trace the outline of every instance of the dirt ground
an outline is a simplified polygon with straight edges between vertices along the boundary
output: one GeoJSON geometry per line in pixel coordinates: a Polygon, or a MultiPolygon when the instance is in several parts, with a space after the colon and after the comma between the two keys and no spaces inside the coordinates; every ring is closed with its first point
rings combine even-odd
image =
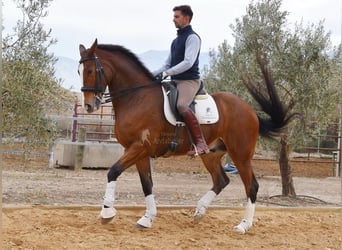
{"type": "Polygon", "coordinates": [[[254,163],[256,176],[260,185],[254,224],[251,230],[245,235],[234,234],[231,229],[242,220],[245,199],[243,185],[238,175],[227,173],[231,181],[228,187],[214,200],[205,217],[200,223],[195,223],[192,218],[197,201],[211,188],[211,179],[199,160],[180,157],[156,160],[153,173],[154,189],[158,210],[158,214],[152,229],[143,230],[135,228],[135,223],[145,213],[144,200],[138,175],[133,168],[122,174],[118,181],[116,193],[116,203],[118,214],[109,225],[101,225],[98,216],[106,181],[107,170],[84,170],[75,171],[57,168],[48,169],[48,159],[33,158],[25,167],[19,157],[3,155],[3,203],[2,216],[3,224],[2,249],[223,249],[340,249],[342,243],[341,232],[341,178],[332,177],[332,165],[331,160],[310,161],[303,158],[300,162],[292,162],[294,181],[298,199],[285,199],[281,197],[281,185],[277,163],[273,161],[256,159],[254,163]]]}

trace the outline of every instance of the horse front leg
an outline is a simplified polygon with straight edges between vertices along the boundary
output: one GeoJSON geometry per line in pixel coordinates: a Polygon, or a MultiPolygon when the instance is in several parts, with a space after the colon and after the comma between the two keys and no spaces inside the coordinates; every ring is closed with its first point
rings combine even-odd
{"type": "Polygon", "coordinates": [[[106,224],[110,222],[114,218],[116,214],[116,210],[114,207],[115,195],[115,191],[117,179],[122,173],[126,169],[131,166],[142,158],[146,158],[146,152],[139,142],[126,149],[124,154],[110,169],[107,175],[107,182],[105,192],[102,209],[101,208],[100,216],[102,224],[106,224]]]}
{"type": "Polygon", "coordinates": [[[204,217],[207,209],[213,200],[229,183],[229,179],[223,170],[221,163],[221,159],[224,153],[214,153],[203,155],[201,157],[204,164],[211,175],[213,183],[212,189],[207,192],[198,202],[196,208],[194,216],[194,221],[198,222],[204,217]]]}
{"type": "Polygon", "coordinates": [[[119,160],[111,167],[107,175],[107,181],[103,203],[103,205],[100,214],[101,222],[102,224],[106,224],[110,222],[115,216],[116,214],[116,209],[114,208],[115,194],[115,190],[118,176],[119,177],[120,176],[124,169],[121,165],[119,160]]]}
{"type": "Polygon", "coordinates": [[[145,196],[146,208],[145,214],[137,221],[137,227],[140,228],[150,228],[152,227],[152,223],[155,218],[157,214],[157,210],[155,201],[154,196],[152,193],[153,183],[152,179],[151,166],[151,162],[149,157],[147,157],[137,162],[136,164],[139,174],[142,186],[143,191],[145,196]]]}

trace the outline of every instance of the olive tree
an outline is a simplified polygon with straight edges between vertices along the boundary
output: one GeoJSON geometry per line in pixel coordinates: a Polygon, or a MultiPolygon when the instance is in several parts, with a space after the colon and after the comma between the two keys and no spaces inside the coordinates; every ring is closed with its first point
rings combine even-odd
{"type": "Polygon", "coordinates": [[[336,57],[337,50],[331,49],[330,34],[324,30],[324,22],[322,21],[317,24],[310,24],[306,26],[302,22],[296,23],[293,29],[289,28],[287,22],[288,12],[280,10],[282,0],[261,0],[256,2],[252,1],[246,9],[246,14],[236,20],[235,24],[230,24],[235,40],[235,44],[231,47],[225,42],[219,46],[218,52],[212,51],[211,56],[211,67],[206,73],[209,84],[218,89],[231,91],[245,99],[257,108],[244,87],[243,79],[251,79],[262,92],[262,78],[256,62],[256,55],[262,53],[268,62],[268,66],[271,70],[277,90],[284,104],[290,107],[293,113],[300,113],[300,119],[296,119],[281,135],[276,142],[279,146],[279,163],[282,180],[282,195],[287,196],[296,196],[295,190],[292,179],[292,174],[289,155],[294,145],[303,145],[309,129],[321,130],[337,119],[337,107],[339,95],[338,81],[336,77],[336,62],[328,52],[334,51],[336,57]],[[311,121],[315,121],[315,126],[311,126],[311,121]]]}
{"type": "Polygon", "coordinates": [[[3,113],[3,135],[9,140],[19,138],[25,142],[25,145],[33,146],[50,144],[56,133],[54,122],[46,114],[58,111],[67,108],[71,97],[69,93],[60,86],[60,82],[55,76],[54,66],[57,59],[53,54],[48,52],[48,48],[57,42],[56,39],[51,38],[51,30],[45,30],[43,24],[39,21],[49,13],[46,10],[52,0],[33,0],[29,1],[21,0],[16,0],[17,7],[21,10],[22,15],[18,20],[12,32],[8,32],[2,39],[2,55],[3,69],[2,80],[3,84],[2,89],[3,113]]]}

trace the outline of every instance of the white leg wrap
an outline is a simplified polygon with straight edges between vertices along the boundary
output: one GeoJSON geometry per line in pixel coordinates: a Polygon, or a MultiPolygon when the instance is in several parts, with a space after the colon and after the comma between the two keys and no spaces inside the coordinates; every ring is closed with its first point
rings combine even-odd
{"type": "Polygon", "coordinates": [[[109,208],[105,208],[103,205],[102,208],[100,215],[101,218],[111,218],[115,216],[116,215],[116,211],[114,207],[115,193],[116,181],[112,181],[108,183],[107,182],[106,189],[103,204],[104,205],[108,207],[109,208]]]}
{"type": "Polygon", "coordinates": [[[145,197],[146,205],[146,210],[145,215],[140,218],[137,223],[138,225],[143,227],[146,228],[150,228],[152,227],[152,223],[155,218],[157,214],[157,211],[154,196],[152,194],[145,197]]]}
{"type": "Polygon", "coordinates": [[[253,225],[253,221],[255,210],[255,203],[252,203],[250,199],[248,197],[248,199],[244,214],[244,218],[240,223],[240,224],[234,227],[233,230],[235,232],[243,234],[247,232],[252,226],[253,225]]]}
{"type": "Polygon", "coordinates": [[[102,208],[100,214],[100,218],[104,219],[108,219],[113,218],[116,214],[116,209],[113,207],[106,208],[102,206],[102,208]]]}
{"type": "Polygon", "coordinates": [[[112,207],[114,206],[115,194],[116,181],[110,181],[112,182],[107,183],[105,193],[103,205],[110,207],[112,207]]]}
{"type": "Polygon", "coordinates": [[[211,203],[214,198],[216,197],[216,193],[214,191],[210,190],[198,201],[194,216],[194,218],[197,222],[198,221],[203,218],[206,212],[206,210],[211,203]]]}

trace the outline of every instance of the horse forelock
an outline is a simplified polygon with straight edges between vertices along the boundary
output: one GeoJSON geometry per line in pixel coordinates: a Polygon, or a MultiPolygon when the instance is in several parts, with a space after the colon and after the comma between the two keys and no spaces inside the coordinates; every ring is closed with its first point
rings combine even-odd
{"type": "Polygon", "coordinates": [[[102,44],[98,44],[97,47],[99,49],[107,51],[113,53],[119,53],[123,55],[129,59],[136,65],[149,77],[153,79],[155,78],[151,72],[150,71],[138,57],[132,52],[126,48],[120,45],[102,44]]]}

